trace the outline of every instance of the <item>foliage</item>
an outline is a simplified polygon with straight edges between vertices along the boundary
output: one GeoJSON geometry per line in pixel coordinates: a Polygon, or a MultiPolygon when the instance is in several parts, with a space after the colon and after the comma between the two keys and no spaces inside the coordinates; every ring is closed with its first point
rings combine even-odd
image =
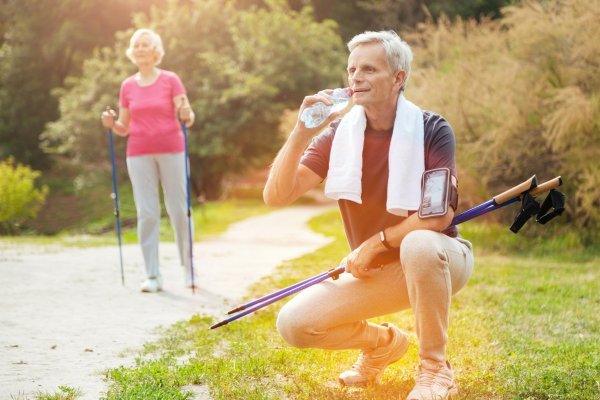
{"type": "Polygon", "coordinates": [[[459,1],[437,0],[351,0],[341,1],[319,0],[288,0],[293,7],[299,8],[309,3],[315,10],[315,14],[318,19],[330,18],[338,22],[340,34],[345,41],[349,40],[355,35],[366,30],[380,30],[391,29],[399,31],[412,28],[427,20],[437,20],[441,15],[454,16],[479,18],[485,16],[490,16],[496,18],[500,16],[500,8],[513,2],[512,0],[463,0],[459,1]]]}
{"type": "Polygon", "coordinates": [[[600,225],[600,174],[597,164],[600,154],[600,45],[596,38],[600,36],[600,3],[592,0],[569,0],[565,1],[530,2],[504,9],[505,18],[499,20],[482,22],[442,19],[437,23],[424,24],[413,36],[407,36],[415,46],[415,67],[407,95],[419,104],[443,114],[452,124],[457,135],[459,164],[483,185],[486,193],[497,193],[536,173],[542,182],[559,174],[566,178],[563,190],[568,197],[566,222],[572,223],[590,244],[600,225]]]}
{"type": "Polygon", "coordinates": [[[40,177],[40,172],[31,170],[30,167],[14,163],[14,158],[10,158],[0,163],[0,233],[14,233],[19,224],[28,219],[34,218],[45,200],[48,190],[45,185],[38,189],[35,184],[36,179],[40,177]]]}
{"type": "MultiPolygon", "coordinates": [[[[154,8],[148,16],[137,16],[136,25],[155,28],[163,38],[166,50],[163,68],[175,71],[181,76],[196,113],[196,125],[190,130],[190,150],[192,165],[192,177],[202,192],[213,198],[219,194],[219,186],[224,176],[253,166],[266,164],[280,145],[277,129],[282,112],[287,108],[296,107],[305,94],[341,83],[345,54],[342,43],[335,32],[336,24],[332,21],[315,22],[309,8],[298,12],[289,10],[283,1],[267,1],[267,8],[250,8],[239,12],[226,0],[197,1],[170,1],[165,9],[154,8]]],[[[85,63],[82,76],[68,80],[67,88],[56,92],[60,101],[61,119],[50,124],[44,136],[48,147],[86,162],[96,162],[101,158],[106,159],[106,145],[100,143],[98,116],[104,107],[118,96],[118,83],[134,70],[123,54],[131,31],[119,33],[115,47],[101,50],[85,63]]]]}
{"type": "Polygon", "coordinates": [[[162,3],[164,0],[109,0],[100,2],[93,0],[54,0],[50,7],[36,0],[4,0],[0,10],[0,160],[12,154],[18,161],[37,168],[47,169],[50,161],[39,145],[39,137],[46,123],[58,117],[58,104],[56,99],[50,96],[50,90],[62,86],[67,75],[80,74],[81,64],[95,46],[107,44],[116,30],[129,26],[132,9],[145,10],[153,3],[162,3]]]}

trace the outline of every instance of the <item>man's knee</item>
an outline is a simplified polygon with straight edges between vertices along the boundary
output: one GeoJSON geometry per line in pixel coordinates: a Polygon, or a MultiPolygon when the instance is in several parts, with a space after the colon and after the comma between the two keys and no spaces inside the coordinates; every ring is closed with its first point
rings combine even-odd
{"type": "Polygon", "coordinates": [[[276,323],[277,329],[283,339],[289,344],[298,348],[305,348],[312,347],[316,336],[309,320],[302,317],[304,316],[294,312],[291,308],[286,305],[280,310],[276,323]]]}
{"type": "Polygon", "coordinates": [[[406,235],[401,244],[400,251],[400,257],[402,266],[404,273],[408,275],[427,276],[432,268],[439,268],[445,261],[446,257],[443,251],[437,244],[437,236],[439,233],[427,230],[415,230],[406,235]]]}

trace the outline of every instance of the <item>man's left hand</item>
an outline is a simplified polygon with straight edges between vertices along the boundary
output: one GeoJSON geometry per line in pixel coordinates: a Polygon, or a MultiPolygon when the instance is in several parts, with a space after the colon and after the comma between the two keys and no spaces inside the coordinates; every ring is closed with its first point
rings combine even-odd
{"type": "Polygon", "coordinates": [[[345,272],[352,274],[357,279],[369,278],[374,272],[374,270],[369,268],[371,266],[376,254],[369,250],[365,242],[363,244],[351,252],[348,256],[343,259],[342,264],[343,266],[345,263],[345,272]]]}

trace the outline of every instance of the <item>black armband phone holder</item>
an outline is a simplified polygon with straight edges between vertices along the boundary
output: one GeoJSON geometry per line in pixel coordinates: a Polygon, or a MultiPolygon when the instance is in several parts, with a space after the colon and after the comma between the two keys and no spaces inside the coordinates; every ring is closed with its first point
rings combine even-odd
{"type": "Polygon", "coordinates": [[[449,206],[456,210],[458,201],[458,193],[456,179],[452,176],[449,168],[440,168],[424,171],[421,184],[421,200],[418,212],[419,218],[427,218],[446,215],[448,211],[449,206]]]}

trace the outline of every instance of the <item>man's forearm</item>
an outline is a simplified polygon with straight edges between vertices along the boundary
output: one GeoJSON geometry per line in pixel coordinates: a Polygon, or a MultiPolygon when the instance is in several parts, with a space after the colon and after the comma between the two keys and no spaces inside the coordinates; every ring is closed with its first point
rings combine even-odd
{"type": "Polygon", "coordinates": [[[263,193],[264,200],[267,205],[276,206],[286,205],[293,201],[295,185],[297,184],[297,172],[301,157],[310,140],[310,137],[304,137],[294,130],[290,135],[282,148],[277,155],[271,168],[263,193]]]}
{"type": "Polygon", "coordinates": [[[454,215],[454,210],[449,207],[449,211],[446,215],[438,217],[421,219],[415,212],[399,224],[386,229],[386,236],[389,244],[394,247],[400,247],[401,242],[407,234],[415,230],[430,230],[440,232],[447,228],[450,224],[454,215]]]}

